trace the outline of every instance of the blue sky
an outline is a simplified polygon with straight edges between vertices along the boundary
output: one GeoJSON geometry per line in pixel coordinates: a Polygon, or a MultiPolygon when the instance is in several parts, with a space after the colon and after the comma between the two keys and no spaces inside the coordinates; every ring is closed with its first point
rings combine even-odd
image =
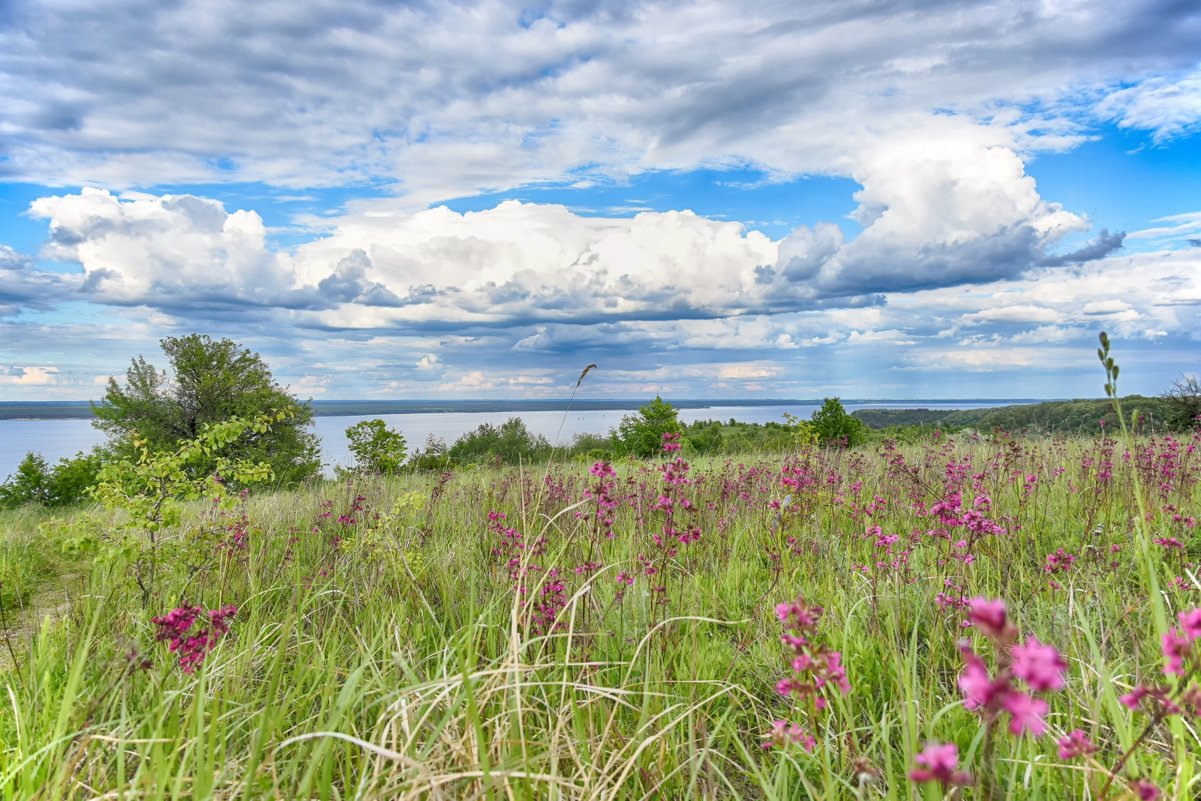
{"type": "Polygon", "coordinates": [[[1201,10],[1174,2],[844,4],[839,2],[500,3],[202,2],[15,0],[0,11],[0,399],[91,398],[138,353],[154,358],[159,338],[194,331],[233,338],[264,354],[278,378],[303,397],[563,397],[585,363],[599,363],[584,389],[590,396],[954,398],[1098,396],[1101,383],[1093,354],[1100,329],[1114,339],[1125,391],[1155,394],[1201,360],[1201,10]]]}

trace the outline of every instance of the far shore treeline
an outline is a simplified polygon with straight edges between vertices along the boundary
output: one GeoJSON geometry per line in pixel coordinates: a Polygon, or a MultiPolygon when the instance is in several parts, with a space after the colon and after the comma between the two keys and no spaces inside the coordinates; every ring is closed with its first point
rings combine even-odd
{"type": "MultiPolygon", "coordinates": [[[[0,403],[0,419],[94,418],[96,426],[110,437],[107,443],[53,465],[31,451],[0,487],[0,509],[32,504],[59,506],[86,500],[108,466],[142,461],[183,448],[212,426],[231,420],[263,421],[221,446],[226,457],[262,465],[275,486],[292,486],[321,477],[319,442],[309,428],[315,415],[360,416],[430,412],[504,412],[613,409],[632,411],[608,434],[579,434],[569,445],[553,446],[545,437],[530,431],[518,415],[499,425],[485,423],[450,443],[431,436],[425,443],[407,443],[403,430],[393,430],[381,419],[362,421],[346,430],[356,464],[335,474],[389,474],[405,471],[439,471],[475,465],[497,466],[542,463],[552,459],[607,460],[650,457],[658,452],[665,434],[676,436],[685,453],[701,457],[790,450],[800,446],[849,447],[874,442],[918,442],[965,430],[980,435],[1095,435],[1118,425],[1109,399],[1030,402],[974,409],[862,408],[849,414],[838,397],[825,398],[808,421],[787,414],[781,422],[749,423],[733,419],[680,422],[676,410],[719,405],[722,401],[611,400],[301,401],[275,382],[262,357],[232,340],[193,334],[161,340],[170,369],[160,370],[140,356],[133,359],[124,384],[111,377],[102,402],[0,403]]],[[[1184,377],[1158,397],[1126,396],[1124,406],[1137,412],[1139,428],[1148,434],[1182,431],[1201,421],[1201,393],[1195,380],[1184,377]]],[[[198,474],[214,474],[221,464],[215,453],[190,466],[198,474]]],[[[738,400],[737,405],[816,405],[815,401],[738,400]]]]}

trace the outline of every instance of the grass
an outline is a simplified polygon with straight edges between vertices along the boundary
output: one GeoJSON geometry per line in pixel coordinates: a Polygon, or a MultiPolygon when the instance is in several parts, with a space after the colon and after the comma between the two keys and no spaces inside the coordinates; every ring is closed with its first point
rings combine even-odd
{"type": "MultiPolygon", "coordinates": [[[[686,485],[665,488],[656,464],[616,464],[612,539],[595,518],[597,479],[584,464],[401,477],[251,497],[229,512],[198,503],[155,546],[160,569],[148,603],[132,577],[142,553],[98,551],[67,608],[32,622],[2,675],[9,713],[0,717],[0,797],[40,799],[468,798],[559,799],[757,798],[768,799],[943,798],[942,787],[910,781],[915,756],[930,741],[955,743],[974,784],[956,791],[964,798],[1098,798],[1111,768],[1154,721],[1107,797],[1130,797],[1130,780],[1145,776],[1173,799],[1198,797],[1196,718],[1158,719],[1128,710],[1118,698],[1136,684],[1166,682],[1146,573],[1153,570],[1167,615],[1201,605],[1197,570],[1201,533],[1186,520],[1201,511],[1201,455],[1163,439],[1122,444],[1089,439],[960,440],[894,450],[833,451],[693,461],[686,485]],[[988,643],[965,626],[962,598],[1004,598],[1021,633],[1056,645],[1069,663],[1064,690],[1038,694],[1049,703],[1047,735],[1016,737],[988,729],[964,704],[956,680],[965,665],[957,643],[967,634],[991,665],[988,643]],[[820,712],[782,699],[774,687],[788,669],[774,606],[799,596],[826,609],[817,638],[840,653],[853,689],[820,712]],[[193,675],[183,672],[150,621],[188,600],[209,609],[236,604],[232,626],[193,675]],[[952,525],[948,539],[926,533],[944,527],[929,508],[955,491],[991,499],[985,514],[1007,533],[975,536],[952,525]],[[678,530],[700,529],[700,538],[669,553],[652,539],[665,525],[659,495],[690,499],[696,510],[674,510],[678,530]],[[776,719],[796,720],[816,737],[816,749],[760,747],[776,719]],[[1060,760],[1055,740],[1079,727],[1101,748],[1089,759],[1060,760]],[[503,512],[525,547],[506,549],[487,512],[503,512]],[[1047,556],[1062,548],[1076,558],[1066,573],[1046,573],[1047,556]],[[1182,547],[1140,547],[1138,537],[1175,537],[1182,547]]],[[[74,527],[39,526],[44,516],[26,511],[0,517],[5,592],[25,603],[67,571],[59,549],[88,518],[103,533],[113,515],[82,507],[68,513],[74,527]]]]}

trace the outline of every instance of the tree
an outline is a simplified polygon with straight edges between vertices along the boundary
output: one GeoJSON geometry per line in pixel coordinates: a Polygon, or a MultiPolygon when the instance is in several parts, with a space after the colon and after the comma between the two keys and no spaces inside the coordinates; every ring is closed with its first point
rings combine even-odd
{"type": "Polygon", "coordinates": [[[618,428],[618,438],[629,452],[640,457],[648,457],[661,453],[664,433],[682,433],[682,427],[678,420],[677,409],[657,395],[652,402],[641,407],[636,415],[628,415],[623,418],[618,428]]]}
{"type": "Polygon", "coordinates": [[[406,440],[400,433],[388,428],[384,420],[377,418],[370,420],[365,420],[348,427],[345,431],[351,452],[355,458],[355,468],[358,472],[379,475],[389,475],[399,472],[404,465],[406,454],[406,440]]]}
{"type": "MultiPolygon", "coordinates": [[[[227,338],[215,340],[206,335],[192,334],[160,340],[162,349],[169,361],[170,371],[160,371],[140,356],[132,361],[123,386],[110,376],[103,402],[93,405],[96,427],[110,435],[116,447],[128,449],[136,437],[156,452],[175,450],[181,443],[195,440],[207,427],[237,417],[249,419],[268,413],[283,415],[283,420],[262,432],[253,432],[238,443],[235,458],[270,464],[277,484],[292,484],[314,475],[320,468],[318,439],[307,429],[312,421],[312,410],[273,381],[269,368],[259,355],[227,338]]],[[[213,469],[215,460],[194,469],[213,469]]]]}
{"type": "Polygon", "coordinates": [[[1194,375],[1182,375],[1166,390],[1162,396],[1169,406],[1171,411],[1168,422],[1173,428],[1186,429],[1201,424],[1201,381],[1194,375]]]}
{"type": "Polygon", "coordinates": [[[851,447],[861,443],[866,437],[866,427],[861,421],[847,413],[838,397],[824,399],[823,406],[812,414],[811,422],[820,444],[824,447],[851,447]]]}
{"type": "Polygon", "coordinates": [[[0,485],[0,509],[9,508],[16,508],[26,504],[46,505],[50,499],[50,473],[45,459],[40,455],[30,452],[20,462],[15,473],[0,485]]]}

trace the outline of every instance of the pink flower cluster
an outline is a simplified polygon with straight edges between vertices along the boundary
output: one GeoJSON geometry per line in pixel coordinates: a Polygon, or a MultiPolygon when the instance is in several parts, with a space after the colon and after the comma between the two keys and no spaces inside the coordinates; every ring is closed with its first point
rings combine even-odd
{"type": "MultiPolygon", "coordinates": [[[[820,606],[808,604],[799,596],[795,601],[777,605],[775,614],[784,628],[780,641],[789,649],[788,662],[792,675],[780,680],[775,687],[782,696],[792,698],[808,707],[807,714],[815,715],[829,706],[824,693],[829,686],[845,695],[852,689],[841,661],[841,653],[830,649],[817,639],[818,629],[824,610],[820,606]]],[[[816,743],[813,737],[797,724],[778,719],[763,748],[791,743],[800,744],[810,752],[816,743]]]]}
{"type": "Polygon", "coordinates": [[[202,607],[185,603],[162,616],[154,617],[152,621],[158,629],[155,636],[156,641],[167,642],[169,651],[179,654],[179,663],[184,673],[191,674],[201,665],[206,657],[229,630],[229,621],[237,614],[237,606],[231,605],[207,612],[208,627],[193,631],[193,626],[203,613],[202,607]]]}
{"type": "Polygon", "coordinates": [[[1179,626],[1163,636],[1162,651],[1168,663],[1163,668],[1165,674],[1178,676],[1184,679],[1175,692],[1165,686],[1138,685],[1130,692],[1120,697],[1120,701],[1131,710],[1147,708],[1159,715],[1170,715],[1188,713],[1201,718],[1201,684],[1187,680],[1201,672],[1201,607],[1178,613],[1179,626]]]}
{"type": "Polygon", "coordinates": [[[991,640],[996,654],[997,672],[991,675],[984,661],[966,641],[960,645],[967,666],[958,679],[966,708],[977,711],[991,723],[1005,713],[1009,716],[1009,732],[1014,735],[1029,733],[1038,736],[1046,731],[1045,715],[1048,709],[1047,703],[1031,693],[1038,691],[1056,691],[1063,688],[1067,663],[1056,648],[1032,636],[1017,644],[1017,630],[1009,620],[1003,602],[977,597],[969,601],[969,616],[973,624],[991,640]],[[1021,689],[1015,683],[1015,679],[1024,683],[1029,691],[1021,689]]]}
{"type": "Polygon", "coordinates": [[[963,786],[971,784],[972,780],[970,774],[958,770],[958,750],[956,745],[952,743],[944,744],[930,743],[923,752],[915,756],[915,762],[922,767],[914,768],[910,773],[910,777],[914,782],[923,783],[937,781],[945,787],[963,786]]]}

